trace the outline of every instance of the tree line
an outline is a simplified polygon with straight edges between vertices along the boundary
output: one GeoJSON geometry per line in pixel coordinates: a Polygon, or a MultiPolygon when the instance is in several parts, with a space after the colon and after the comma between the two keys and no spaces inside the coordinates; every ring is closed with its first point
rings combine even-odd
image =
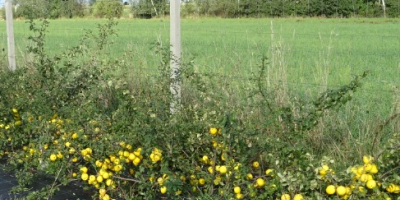
{"type": "MultiPolygon", "coordinates": [[[[183,16],[211,16],[231,18],[240,17],[344,17],[400,17],[400,0],[182,0],[181,12],[183,16]]],[[[121,0],[14,0],[14,16],[17,18],[66,18],[92,16],[99,17],[121,17],[125,11],[136,17],[147,18],[169,15],[169,0],[129,0],[129,3],[121,0]],[[124,4],[130,6],[124,8],[124,4]]]]}
{"type": "Polygon", "coordinates": [[[354,16],[369,17],[380,17],[385,15],[392,17],[400,17],[400,0],[195,0],[183,7],[183,13],[227,17],[286,17],[290,16],[309,17],[350,17],[354,16]]]}

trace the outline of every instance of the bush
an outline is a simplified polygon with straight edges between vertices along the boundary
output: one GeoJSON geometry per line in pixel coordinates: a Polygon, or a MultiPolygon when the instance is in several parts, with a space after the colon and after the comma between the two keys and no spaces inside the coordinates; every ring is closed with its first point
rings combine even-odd
{"type": "Polygon", "coordinates": [[[113,18],[114,17],[119,18],[122,16],[123,12],[123,5],[120,1],[112,0],[98,0],[94,5],[94,15],[97,17],[104,18],[102,17],[111,18],[109,17],[113,18]]]}
{"type": "MultiPolygon", "coordinates": [[[[181,199],[187,197],[202,199],[274,199],[287,197],[301,199],[383,199],[399,197],[400,185],[398,164],[400,160],[399,133],[382,138],[384,146],[373,145],[371,153],[339,169],[332,158],[313,154],[314,147],[310,141],[312,136],[307,133],[315,128],[327,112],[334,112],[351,100],[352,93],[356,92],[366,74],[359,76],[339,89],[327,91],[311,102],[299,102],[297,108],[275,103],[274,98],[278,92],[273,90],[267,90],[265,80],[267,61],[265,57],[261,61],[259,73],[254,76],[253,84],[245,101],[232,101],[221,93],[229,91],[214,77],[195,73],[191,62],[182,64],[181,78],[183,95],[179,112],[171,115],[170,106],[172,99],[169,86],[171,82],[169,68],[170,54],[169,49],[156,46],[155,53],[160,62],[157,77],[152,77],[138,71],[134,74],[142,74],[133,82],[127,70],[138,70],[123,59],[133,55],[124,55],[120,58],[108,58],[105,45],[109,45],[116,23],[111,20],[107,24],[99,25],[97,32],[88,31],[80,44],[59,55],[50,57],[45,50],[45,31],[48,24],[45,20],[39,27],[32,20],[29,25],[34,34],[29,38],[33,45],[29,49],[36,59],[26,67],[13,72],[1,72],[0,93],[0,156],[7,159],[14,168],[20,185],[13,190],[18,192],[29,186],[37,172],[43,172],[54,177],[57,184],[50,185],[38,192],[29,193],[28,199],[42,199],[50,196],[61,185],[79,181],[84,187],[96,189],[93,198],[106,200],[111,198],[132,199],[181,199]],[[114,73],[116,68],[124,73],[114,73]]],[[[398,116],[394,115],[376,131],[376,140],[384,126],[396,120],[398,116]]]]}

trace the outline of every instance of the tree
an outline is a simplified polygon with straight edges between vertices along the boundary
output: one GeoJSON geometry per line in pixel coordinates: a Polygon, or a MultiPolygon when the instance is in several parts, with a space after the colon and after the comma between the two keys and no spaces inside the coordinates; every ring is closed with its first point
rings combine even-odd
{"type": "Polygon", "coordinates": [[[79,17],[83,16],[83,6],[84,0],[17,0],[13,3],[18,6],[15,13],[15,16],[18,17],[33,19],[38,18],[56,18],[65,17],[70,18],[75,17],[79,17]]]}
{"type": "Polygon", "coordinates": [[[121,1],[117,0],[99,0],[92,6],[94,6],[94,10],[95,16],[100,17],[105,17],[109,18],[112,17],[116,17],[118,18],[122,16],[123,10],[123,5],[121,1]]]}
{"type": "Polygon", "coordinates": [[[156,16],[161,16],[165,15],[169,13],[169,8],[166,0],[138,0],[138,2],[137,3],[132,5],[132,10],[133,14],[137,17],[146,18],[150,18],[156,16]]]}

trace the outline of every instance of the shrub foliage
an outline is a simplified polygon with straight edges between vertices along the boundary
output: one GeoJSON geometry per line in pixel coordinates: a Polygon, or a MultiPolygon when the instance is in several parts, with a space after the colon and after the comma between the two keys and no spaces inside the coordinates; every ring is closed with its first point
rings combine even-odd
{"type": "MultiPolygon", "coordinates": [[[[394,199],[399,197],[400,185],[398,164],[400,160],[399,133],[392,133],[383,146],[376,147],[367,155],[344,168],[337,168],[333,159],[315,154],[310,133],[326,114],[339,109],[348,102],[359,87],[366,74],[361,75],[339,89],[327,91],[311,102],[304,101],[297,106],[284,106],[274,102],[277,91],[268,89],[264,84],[267,61],[265,57],[261,61],[259,75],[255,76],[253,86],[250,90],[246,101],[232,101],[229,92],[218,82],[205,75],[197,74],[193,68],[193,62],[181,63],[182,101],[179,113],[171,114],[169,108],[171,102],[169,70],[170,51],[157,45],[155,51],[160,59],[157,77],[146,76],[123,59],[130,54],[117,58],[108,58],[105,46],[110,44],[116,23],[111,20],[106,24],[99,25],[97,31],[88,31],[79,44],[58,55],[49,56],[45,47],[47,20],[38,25],[33,21],[29,21],[32,33],[30,51],[34,56],[34,60],[15,72],[2,71],[0,86],[0,156],[13,167],[19,182],[15,192],[27,189],[40,171],[54,178],[54,184],[29,194],[28,199],[40,199],[51,196],[62,185],[78,182],[85,188],[94,190],[93,198],[107,199],[182,199],[186,197],[205,199],[276,199],[394,199]],[[134,70],[134,74],[129,74],[127,70],[134,70]]],[[[393,116],[387,123],[398,117],[393,116]]]]}

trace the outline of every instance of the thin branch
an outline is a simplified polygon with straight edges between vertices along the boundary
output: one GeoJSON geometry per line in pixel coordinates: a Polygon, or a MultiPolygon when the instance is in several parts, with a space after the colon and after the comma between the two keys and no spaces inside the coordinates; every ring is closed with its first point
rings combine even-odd
{"type": "Polygon", "coordinates": [[[378,138],[379,133],[383,130],[384,127],[388,125],[394,120],[398,117],[400,116],[400,113],[397,113],[393,115],[382,124],[377,127],[374,133],[375,137],[374,135],[374,139],[371,149],[371,151],[372,153],[376,145],[378,138]]]}
{"type": "Polygon", "coordinates": [[[137,183],[143,183],[141,181],[129,178],[119,177],[121,176],[114,176],[116,175],[112,176],[117,179],[129,181],[137,183]]]}

